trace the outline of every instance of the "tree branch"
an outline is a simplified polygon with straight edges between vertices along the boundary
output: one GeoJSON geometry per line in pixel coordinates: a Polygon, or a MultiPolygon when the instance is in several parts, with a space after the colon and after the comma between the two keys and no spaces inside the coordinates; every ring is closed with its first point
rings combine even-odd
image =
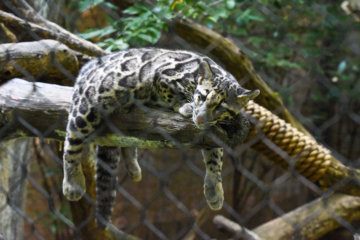
{"type": "Polygon", "coordinates": [[[290,212],[253,229],[253,230],[261,239],[284,240],[296,238],[297,239],[318,239],[327,233],[337,228],[345,223],[349,223],[360,219],[360,198],[340,194],[336,194],[328,198],[319,198],[290,212]]]}
{"type": "Polygon", "coordinates": [[[269,221],[251,230],[249,230],[230,220],[222,216],[218,215],[214,217],[213,221],[218,227],[223,228],[234,235],[234,239],[252,239],[275,240],[300,239],[318,239],[330,232],[336,229],[345,223],[350,223],[360,219],[360,198],[339,194],[335,194],[325,198],[319,198],[290,212],[275,219],[269,221]]]}
{"type": "Polygon", "coordinates": [[[17,38],[14,33],[11,32],[10,29],[9,29],[2,23],[0,23],[0,33],[1,33],[0,35],[3,35],[6,40],[6,42],[10,42],[14,43],[18,41],[17,38]]]}
{"type": "Polygon", "coordinates": [[[235,240],[241,239],[248,240],[262,240],[256,233],[228,219],[221,215],[216,215],[213,220],[214,224],[219,228],[221,228],[225,229],[230,232],[234,235],[233,238],[235,240]]]}
{"type": "MultiPolygon", "coordinates": [[[[104,55],[106,52],[96,45],[87,41],[82,39],[58,26],[56,31],[47,27],[41,26],[37,24],[19,18],[12,14],[0,10],[0,21],[6,25],[10,27],[19,31],[24,31],[30,34],[35,39],[52,39],[57,40],[65,44],[69,47],[75,50],[80,52],[91,56],[95,56],[104,55]]],[[[54,28],[54,26],[51,27],[54,28]]]]}
{"type": "MultiPolygon", "coordinates": [[[[72,96],[72,88],[63,86],[41,83],[33,83],[18,79],[14,79],[3,85],[0,89],[0,110],[1,108],[0,120],[1,138],[6,139],[29,136],[38,136],[63,140],[65,133],[65,128],[67,120],[67,111],[70,105],[72,96]]],[[[150,148],[187,147],[203,147],[218,146],[214,141],[229,145],[234,145],[224,132],[216,128],[205,134],[195,127],[191,120],[183,118],[181,115],[171,112],[160,110],[139,107],[128,113],[116,113],[110,120],[109,128],[99,132],[99,137],[95,138],[95,143],[102,145],[114,146],[150,148]],[[111,134],[115,131],[116,134],[111,134]]]]}
{"type": "Polygon", "coordinates": [[[5,44],[0,44],[0,84],[7,80],[17,77],[23,77],[34,80],[40,80],[43,78],[55,80],[62,80],[61,82],[57,81],[57,83],[68,85],[72,85],[79,70],[79,63],[76,56],[76,53],[63,44],[53,40],[43,40],[35,42],[28,42],[5,44]]]}

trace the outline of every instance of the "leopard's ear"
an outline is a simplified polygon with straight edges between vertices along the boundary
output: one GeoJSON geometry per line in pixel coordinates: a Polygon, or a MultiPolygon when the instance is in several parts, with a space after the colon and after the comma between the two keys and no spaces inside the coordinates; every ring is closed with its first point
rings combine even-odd
{"type": "Polygon", "coordinates": [[[197,80],[198,84],[202,84],[206,81],[210,81],[213,77],[213,73],[210,66],[208,62],[204,60],[202,60],[199,65],[198,73],[197,78],[197,80]]]}
{"type": "Polygon", "coordinates": [[[260,90],[256,89],[258,90],[250,91],[252,90],[248,90],[237,96],[237,101],[241,106],[245,106],[249,101],[254,99],[260,94],[260,90]]]}

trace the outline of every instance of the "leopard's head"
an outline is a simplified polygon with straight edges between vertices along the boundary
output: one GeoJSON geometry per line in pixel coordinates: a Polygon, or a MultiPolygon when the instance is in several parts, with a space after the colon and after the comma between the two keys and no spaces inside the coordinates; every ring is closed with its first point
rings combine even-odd
{"type": "Polygon", "coordinates": [[[211,67],[207,61],[203,61],[199,64],[199,68],[197,78],[197,87],[194,94],[194,101],[192,119],[197,127],[203,129],[216,124],[216,123],[231,119],[240,113],[240,109],[246,105],[251,100],[258,96],[260,92],[259,90],[251,91],[243,88],[235,81],[228,81],[220,74],[214,74],[211,67]]]}

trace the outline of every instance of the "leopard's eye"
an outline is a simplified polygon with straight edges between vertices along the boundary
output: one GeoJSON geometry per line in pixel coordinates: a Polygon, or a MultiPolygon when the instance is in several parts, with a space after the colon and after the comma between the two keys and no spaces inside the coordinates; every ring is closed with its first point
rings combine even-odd
{"type": "Polygon", "coordinates": [[[206,100],[206,96],[200,95],[202,94],[197,94],[194,98],[195,102],[198,103],[204,102],[206,100]]]}
{"type": "Polygon", "coordinates": [[[206,96],[202,95],[198,95],[198,101],[205,101],[206,100],[206,96]]]}
{"type": "Polygon", "coordinates": [[[221,107],[227,111],[230,116],[235,115],[237,114],[235,110],[230,106],[226,103],[222,102],[224,103],[221,103],[221,107]]]}

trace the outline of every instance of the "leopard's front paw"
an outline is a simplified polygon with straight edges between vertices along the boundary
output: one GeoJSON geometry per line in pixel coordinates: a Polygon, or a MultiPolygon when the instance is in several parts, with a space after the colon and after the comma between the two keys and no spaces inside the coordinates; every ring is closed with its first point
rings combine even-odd
{"type": "Polygon", "coordinates": [[[128,173],[132,180],[132,181],[136,182],[140,182],[142,178],[142,172],[140,167],[138,163],[136,161],[136,164],[131,167],[128,168],[128,173]]]}
{"type": "Polygon", "coordinates": [[[193,103],[185,103],[184,105],[179,108],[178,112],[183,116],[187,118],[188,118],[192,117],[193,111],[193,103]]]}
{"type": "Polygon", "coordinates": [[[209,206],[212,210],[219,210],[222,208],[224,200],[224,193],[222,185],[221,178],[214,176],[216,175],[209,176],[211,175],[206,175],[205,179],[204,190],[204,194],[207,202],[209,206]]]}
{"type": "Polygon", "coordinates": [[[74,171],[69,174],[65,174],[63,181],[63,193],[66,198],[71,201],[78,201],[83,196],[86,191],[85,177],[82,171],[78,169],[79,170],[74,171]]]}

